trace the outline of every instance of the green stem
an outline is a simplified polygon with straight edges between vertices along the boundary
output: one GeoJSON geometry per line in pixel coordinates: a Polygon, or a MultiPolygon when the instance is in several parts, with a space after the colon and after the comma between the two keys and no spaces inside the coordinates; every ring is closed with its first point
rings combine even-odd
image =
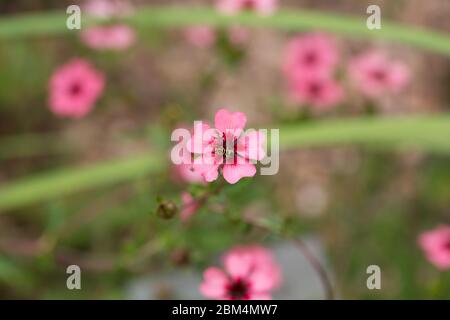
{"type": "MultiPolygon", "coordinates": [[[[366,15],[362,11],[360,17],[342,15],[306,10],[286,9],[277,11],[274,15],[263,17],[250,13],[244,13],[234,16],[224,16],[212,8],[190,7],[175,7],[171,6],[161,7],[149,6],[140,8],[135,14],[125,18],[130,24],[141,27],[160,27],[164,28],[203,24],[214,26],[227,26],[235,24],[247,26],[276,28],[282,30],[294,31],[317,30],[365,38],[377,38],[407,44],[450,56],[450,37],[443,33],[423,28],[398,24],[384,20],[380,30],[369,30],[366,26],[366,15]]],[[[0,20],[0,38],[8,38],[12,39],[20,37],[58,34],[78,31],[66,29],[66,20],[68,16],[62,11],[48,12],[26,14],[4,17],[0,20]]],[[[82,16],[82,28],[99,23],[86,16],[82,16]]]]}

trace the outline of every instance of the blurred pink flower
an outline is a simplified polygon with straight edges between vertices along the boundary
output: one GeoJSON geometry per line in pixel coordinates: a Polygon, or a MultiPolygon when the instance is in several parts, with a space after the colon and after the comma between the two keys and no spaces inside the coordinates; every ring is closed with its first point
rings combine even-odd
{"type": "Polygon", "coordinates": [[[200,48],[207,48],[211,47],[214,43],[216,39],[216,34],[214,29],[208,26],[193,26],[185,29],[185,36],[188,41],[193,45],[200,48]]]}
{"type": "Polygon", "coordinates": [[[91,16],[102,19],[109,19],[109,18],[126,16],[132,12],[132,7],[128,1],[122,0],[87,0],[83,6],[83,10],[87,12],[91,16]]]}
{"type": "Polygon", "coordinates": [[[218,0],[217,6],[218,10],[225,14],[235,14],[241,11],[246,10],[251,10],[256,12],[262,15],[269,15],[273,13],[277,7],[278,0],[218,0]]]}
{"type": "Polygon", "coordinates": [[[228,183],[233,184],[237,182],[244,177],[253,177],[256,173],[256,167],[251,161],[262,160],[266,154],[263,145],[266,137],[258,131],[252,131],[242,134],[247,120],[245,114],[241,112],[231,112],[225,109],[219,109],[215,116],[215,129],[211,128],[208,124],[203,123],[195,128],[193,136],[187,143],[187,147],[189,151],[201,155],[194,160],[194,170],[198,172],[209,182],[216,180],[218,177],[219,168],[222,167],[222,173],[224,178],[228,183]]]}
{"type": "Polygon", "coordinates": [[[203,277],[203,281],[200,286],[200,291],[205,297],[214,299],[235,300],[267,300],[271,299],[270,291],[279,287],[281,283],[281,270],[279,266],[275,261],[270,251],[262,247],[254,245],[255,246],[248,246],[238,247],[231,250],[224,256],[223,260],[224,270],[214,267],[207,268],[204,273],[203,277]]]}
{"type": "Polygon", "coordinates": [[[123,24],[119,24],[117,25],[92,27],[82,31],[81,36],[82,41],[89,47],[93,49],[100,50],[123,50],[128,48],[135,42],[136,36],[134,30],[128,26],[123,24]]]}
{"type": "Polygon", "coordinates": [[[285,73],[289,79],[308,76],[331,76],[338,61],[339,57],[337,49],[333,39],[325,34],[315,33],[294,38],[288,45],[285,55],[285,60],[283,68],[285,73]]]}
{"type": "Polygon", "coordinates": [[[434,265],[441,270],[446,270],[450,269],[450,226],[446,225],[441,225],[433,230],[422,233],[418,238],[418,242],[421,247],[424,251],[429,261],[434,265]]]}
{"type": "Polygon", "coordinates": [[[322,76],[307,76],[303,77],[298,77],[294,80],[291,80],[290,87],[290,95],[292,100],[297,103],[304,104],[310,104],[314,107],[321,109],[327,109],[335,106],[341,102],[344,96],[344,91],[340,84],[330,77],[322,76]]]}
{"type": "Polygon", "coordinates": [[[50,108],[54,114],[63,117],[80,118],[89,113],[97,99],[103,92],[105,80],[103,74],[93,68],[88,61],[81,59],[75,59],[60,67],[52,74],[49,85],[50,95],[49,100],[50,108]]]}
{"type": "Polygon", "coordinates": [[[193,198],[190,193],[186,192],[181,193],[182,207],[180,213],[180,217],[182,221],[186,221],[198,210],[200,205],[198,201],[193,198]]]}
{"type": "Polygon", "coordinates": [[[409,69],[404,64],[397,62],[393,62],[387,59],[385,55],[379,52],[371,51],[358,56],[352,59],[349,65],[349,73],[357,87],[365,94],[370,97],[379,97],[387,92],[396,93],[402,90],[408,83],[410,79],[409,69]]]}

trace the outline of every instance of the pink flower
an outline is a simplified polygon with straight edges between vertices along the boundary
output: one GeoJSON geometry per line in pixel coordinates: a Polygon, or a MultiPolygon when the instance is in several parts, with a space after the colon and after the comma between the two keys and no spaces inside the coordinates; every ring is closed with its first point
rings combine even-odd
{"type": "Polygon", "coordinates": [[[128,26],[123,24],[117,25],[92,27],[82,31],[81,36],[82,41],[89,47],[93,49],[100,50],[123,50],[128,48],[135,42],[136,36],[134,30],[128,26]]]}
{"type": "Polygon", "coordinates": [[[430,231],[425,232],[420,235],[418,239],[419,244],[424,251],[429,261],[441,270],[446,270],[450,269],[450,226],[446,225],[441,225],[435,229],[430,231]]]}
{"type": "Polygon", "coordinates": [[[219,0],[217,6],[218,10],[225,14],[235,14],[241,11],[246,10],[251,10],[256,12],[262,15],[270,15],[276,10],[277,6],[277,0],[219,0]]]}
{"type": "Polygon", "coordinates": [[[245,114],[241,112],[231,112],[225,109],[219,109],[215,116],[215,128],[211,128],[208,124],[202,123],[194,128],[194,132],[193,136],[187,143],[187,147],[189,151],[201,155],[194,160],[194,170],[198,171],[205,179],[208,183],[218,178],[219,169],[222,168],[222,173],[225,180],[231,184],[238,182],[242,177],[253,177],[256,173],[256,167],[252,162],[265,158],[265,151],[263,145],[265,141],[265,136],[261,133],[257,131],[250,131],[243,133],[244,128],[247,120],[245,114]]]}
{"type": "Polygon", "coordinates": [[[281,283],[281,272],[280,268],[274,259],[270,251],[262,247],[256,246],[248,246],[238,247],[231,250],[224,256],[223,260],[224,270],[215,267],[211,267],[205,270],[203,277],[203,281],[200,286],[200,291],[205,297],[215,299],[238,300],[267,300],[271,299],[270,291],[279,287],[281,283]]]}
{"type": "Polygon", "coordinates": [[[216,36],[215,32],[211,27],[207,26],[195,26],[185,29],[185,35],[186,39],[193,45],[200,48],[208,48],[212,46],[216,40],[216,36]]]}
{"type": "Polygon", "coordinates": [[[386,56],[378,52],[372,51],[353,58],[349,65],[349,72],[356,86],[365,94],[370,97],[378,97],[388,92],[392,93],[396,93],[400,91],[408,84],[410,77],[408,68],[404,64],[396,62],[389,61],[386,56]]]}
{"type": "Polygon", "coordinates": [[[284,71],[289,79],[293,78],[309,76],[331,76],[338,61],[339,57],[337,49],[333,39],[326,35],[317,33],[294,38],[288,45],[285,56],[284,71]]]}
{"type": "Polygon", "coordinates": [[[329,77],[319,76],[306,76],[304,77],[299,77],[292,81],[290,85],[290,94],[293,101],[302,104],[309,104],[320,109],[327,109],[335,106],[341,102],[344,96],[343,88],[333,79],[329,77]]]}
{"type": "Polygon", "coordinates": [[[182,204],[182,208],[180,212],[180,217],[182,221],[186,221],[199,209],[200,205],[200,203],[196,200],[187,192],[183,192],[181,195],[182,204]]]}
{"type": "Polygon", "coordinates": [[[49,86],[50,92],[49,102],[52,112],[57,115],[63,117],[80,118],[89,113],[98,98],[102,94],[104,87],[104,78],[103,74],[93,68],[87,60],[79,59],[75,59],[58,68],[51,77],[49,86]]]}

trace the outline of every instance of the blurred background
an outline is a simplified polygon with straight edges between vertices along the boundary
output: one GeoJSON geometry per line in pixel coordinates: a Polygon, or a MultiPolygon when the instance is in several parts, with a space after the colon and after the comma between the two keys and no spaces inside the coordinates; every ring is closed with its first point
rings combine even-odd
{"type": "MultiPolygon", "coordinates": [[[[100,48],[82,36],[84,30],[0,39],[0,298],[50,299],[200,298],[198,287],[204,267],[220,264],[219,257],[235,244],[258,243],[273,249],[283,268],[286,286],[274,297],[323,299],[324,293],[317,275],[288,237],[303,237],[323,263],[332,279],[335,296],[346,299],[425,299],[450,297],[450,273],[437,268],[427,260],[416,239],[422,232],[450,222],[450,170],[448,153],[429,153],[419,149],[402,150],[348,145],[291,148],[281,153],[279,174],[272,176],[256,176],[225,187],[220,193],[214,194],[186,223],[177,215],[171,219],[163,219],[157,214],[160,204],[172,201],[180,206],[182,193],[199,194],[212,187],[183,178],[168,157],[171,148],[170,133],[175,127],[188,126],[197,119],[212,120],[220,107],[246,112],[249,128],[282,128],[286,125],[299,127],[351,117],[356,119],[445,113],[449,111],[450,62],[448,56],[395,41],[327,33],[334,40],[339,56],[335,76],[345,92],[342,102],[330,108],[318,108],[291,99],[283,67],[286,49],[291,39],[321,30],[285,31],[274,28],[242,27],[236,33],[225,27],[211,27],[196,33],[186,27],[144,27],[130,22],[133,34],[123,46],[100,48]],[[104,76],[105,88],[86,115],[77,118],[62,116],[49,107],[50,79],[58,69],[75,58],[83,58],[104,76]],[[352,58],[369,50],[378,50],[407,67],[410,74],[408,84],[398,92],[368,99],[353,86],[346,70],[352,58]],[[82,269],[82,290],[67,290],[66,285],[66,267],[73,263],[82,269]],[[366,267],[378,264],[382,272],[382,290],[368,290],[366,267]],[[254,221],[262,221],[270,228],[260,226],[254,221]]],[[[279,8],[296,12],[313,10],[332,15],[352,15],[365,20],[368,4],[378,4],[386,21],[434,30],[448,36],[450,29],[450,2],[446,0],[361,1],[351,0],[322,1],[280,0],[279,8]]],[[[40,14],[60,10],[61,16],[70,3],[86,7],[86,2],[68,1],[0,1],[0,20],[27,13],[40,14]]],[[[214,7],[214,1],[126,1],[127,10],[120,11],[129,19],[142,8],[184,6],[188,16],[190,7],[214,7]]]]}

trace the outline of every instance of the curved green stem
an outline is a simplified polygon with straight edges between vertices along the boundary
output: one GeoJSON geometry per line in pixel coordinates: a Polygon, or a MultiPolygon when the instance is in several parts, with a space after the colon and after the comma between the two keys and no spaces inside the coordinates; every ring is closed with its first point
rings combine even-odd
{"type": "MultiPolygon", "coordinates": [[[[378,38],[407,44],[450,56],[450,37],[443,33],[423,28],[404,25],[383,20],[381,30],[369,30],[366,26],[366,14],[362,11],[360,17],[341,15],[308,10],[300,10],[288,9],[280,10],[268,17],[263,17],[250,13],[244,13],[234,16],[224,16],[212,8],[190,7],[160,7],[150,6],[141,8],[132,16],[125,18],[130,24],[141,27],[160,27],[164,28],[203,24],[214,26],[227,26],[235,24],[256,27],[268,27],[291,31],[318,30],[365,38],[378,38]]],[[[3,17],[0,21],[0,38],[15,38],[27,36],[33,36],[57,34],[78,31],[66,29],[66,23],[67,15],[62,11],[55,11],[3,17]]],[[[82,28],[99,23],[86,16],[82,16],[82,28]]]]}

